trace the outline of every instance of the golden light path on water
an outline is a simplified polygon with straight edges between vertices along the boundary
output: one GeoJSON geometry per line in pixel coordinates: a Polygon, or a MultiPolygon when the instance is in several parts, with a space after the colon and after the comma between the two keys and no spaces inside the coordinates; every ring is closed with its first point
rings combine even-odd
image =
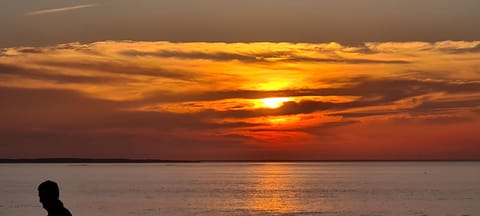
{"type": "Polygon", "coordinates": [[[300,207],[299,198],[294,189],[296,181],[295,177],[292,173],[291,167],[280,164],[271,163],[257,168],[253,171],[257,177],[255,185],[255,193],[252,194],[252,198],[250,201],[251,209],[262,212],[269,213],[289,213],[297,211],[300,207]]]}
{"type": "MultiPolygon", "coordinates": [[[[251,170],[251,174],[257,178],[254,181],[254,189],[251,198],[248,202],[249,208],[266,215],[288,215],[308,211],[315,214],[321,214],[327,212],[333,212],[339,207],[323,199],[329,195],[328,189],[317,189],[329,186],[323,185],[315,185],[316,178],[310,179],[306,173],[312,172],[308,165],[299,165],[294,163],[284,162],[280,163],[276,162],[274,163],[262,163],[251,170]],[[314,206],[309,202],[310,196],[316,197],[319,201],[314,206]]],[[[340,173],[327,167],[317,168],[320,166],[316,166],[315,175],[340,175],[340,173]]]]}

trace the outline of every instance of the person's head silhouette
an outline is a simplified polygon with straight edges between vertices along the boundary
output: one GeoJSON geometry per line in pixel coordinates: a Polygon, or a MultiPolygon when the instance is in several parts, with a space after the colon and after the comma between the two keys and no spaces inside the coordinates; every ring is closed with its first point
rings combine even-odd
{"type": "Polygon", "coordinates": [[[59,199],[59,189],[58,184],[52,181],[48,180],[39,185],[38,188],[38,193],[40,201],[41,202],[44,209],[47,210],[49,216],[71,216],[71,213],[64,207],[62,202],[59,199]]]}

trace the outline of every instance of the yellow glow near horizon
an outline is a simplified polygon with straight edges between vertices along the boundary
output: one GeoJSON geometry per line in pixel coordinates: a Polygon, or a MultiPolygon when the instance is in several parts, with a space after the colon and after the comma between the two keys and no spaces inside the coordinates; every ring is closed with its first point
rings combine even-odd
{"type": "Polygon", "coordinates": [[[284,102],[292,101],[292,99],[288,97],[276,97],[272,98],[269,98],[259,99],[263,104],[266,107],[273,109],[277,108],[283,105],[284,102]]]}

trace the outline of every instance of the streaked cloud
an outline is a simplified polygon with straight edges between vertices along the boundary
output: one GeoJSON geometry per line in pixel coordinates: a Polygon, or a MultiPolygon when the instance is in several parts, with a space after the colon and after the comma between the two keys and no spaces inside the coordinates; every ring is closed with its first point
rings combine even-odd
{"type": "MultiPolygon", "coordinates": [[[[348,46],[336,43],[180,43],[165,42],[106,41],[87,44],[73,43],[47,47],[16,47],[3,49],[0,54],[0,118],[0,133],[6,142],[27,146],[38,142],[50,145],[65,145],[79,152],[77,156],[103,156],[109,153],[91,153],[96,146],[111,148],[118,144],[120,148],[109,155],[120,157],[125,154],[137,157],[159,157],[221,159],[215,157],[222,155],[229,159],[262,159],[251,156],[264,151],[277,151],[276,156],[297,159],[386,158],[416,158],[418,148],[432,152],[431,158],[465,158],[480,157],[480,138],[474,128],[480,128],[480,61],[480,52],[475,51],[480,41],[466,41],[365,43],[357,46],[348,46]]],[[[8,154],[15,155],[15,148],[0,146],[8,154]]],[[[59,152],[44,155],[64,155],[59,152]]]]}
{"type": "Polygon", "coordinates": [[[66,7],[55,8],[32,11],[25,14],[28,16],[43,15],[47,14],[64,12],[69,11],[87,8],[96,6],[96,4],[81,4],[83,5],[78,5],[66,7]]]}

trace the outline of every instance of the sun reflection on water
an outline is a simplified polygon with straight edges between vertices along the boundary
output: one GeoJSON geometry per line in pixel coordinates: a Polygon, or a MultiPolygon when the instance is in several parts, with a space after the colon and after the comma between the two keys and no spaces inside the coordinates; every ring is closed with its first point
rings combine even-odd
{"type": "Polygon", "coordinates": [[[295,191],[295,177],[292,173],[291,167],[286,166],[283,164],[276,164],[272,163],[263,165],[254,170],[258,177],[252,197],[250,201],[250,208],[265,213],[290,213],[294,212],[299,208],[298,195],[295,191]]]}

